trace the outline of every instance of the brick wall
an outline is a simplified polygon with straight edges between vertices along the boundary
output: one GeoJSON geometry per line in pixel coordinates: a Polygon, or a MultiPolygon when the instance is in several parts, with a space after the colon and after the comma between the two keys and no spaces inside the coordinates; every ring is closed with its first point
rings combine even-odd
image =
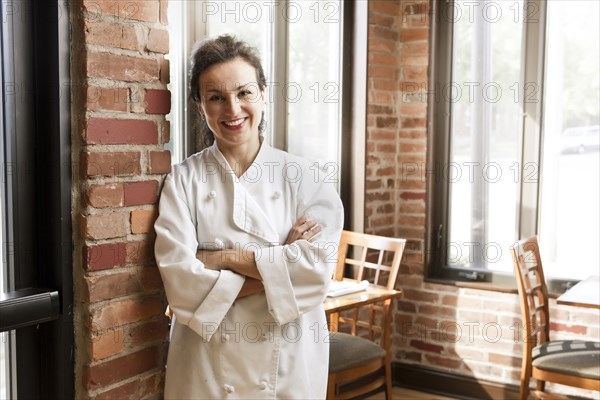
{"type": "MultiPolygon", "coordinates": [[[[426,129],[429,21],[429,1],[382,0],[369,2],[367,145],[365,225],[366,232],[406,238],[409,242],[403,260],[399,282],[404,294],[398,303],[394,318],[394,360],[458,373],[497,382],[518,384],[520,370],[522,333],[518,298],[515,294],[492,292],[424,282],[423,247],[425,223],[426,173],[414,168],[425,164],[426,158],[427,133],[426,129]]],[[[600,319],[597,311],[558,306],[551,302],[552,338],[593,338],[600,340],[600,319]]],[[[574,391],[580,395],[594,397],[590,392],[574,391]]]]}
{"type": "Polygon", "coordinates": [[[163,55],[168,52],[167,0],[116,1],[112,0],[80,0],[71,2],[73,103],[72,157],[76,166],[73,173],[74,263],[76,342],[76,398],[112,399],[117,398],[162,398],[163,372],[168,332],[167,321],[163,314],[166,303],[158,270],[153,259],[153,223],[157,213],[157,202],[162,179],[170,167],[170,154],[163,147],[169,140],[169,126],[165,118],[170,109],[170,94],[166,87],[168,80],[168,63],[163,55]]]}

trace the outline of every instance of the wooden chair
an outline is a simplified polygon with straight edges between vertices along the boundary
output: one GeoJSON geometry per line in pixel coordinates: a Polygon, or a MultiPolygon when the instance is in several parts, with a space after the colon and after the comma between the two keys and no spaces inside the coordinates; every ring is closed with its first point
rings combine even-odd
{"type": "Polygon", "coordinates": [[[575,340],[559,340],[551,341],[549,335],[550,322],[549,317],[548,294],[536,236],[518,242],[511,248],[520,299],[524,332],[520,393],[521,400],[526,400],[531,392],[536,398],[557,398],[552,395],[544,392],[546,381],[590,390],[600,390],[600,343],[575,340]],[[536,379],[536,389],[530,391],[530,378],[536,379]]]}
{"type": "MultiPolygon", "coordinates": [[[[386,399],[391,399],[392,384],[391,379],[391,299],[379,303],[353,309],[346,313],[332,314],[330,320],[332,334],[330,342],[329,375],[327,399],[348,399],[364,395],[385,385],[386,399]],[[337,331],[346,327],[346,333],[337,331]]],[[[338,260],[334,280],[343,280],[346,264],[354,267],[354,279],[367,280],[376,285],[391,289],[395,288],[402,256],[406,240],[344,231],[339,245],[338,260]]]]}

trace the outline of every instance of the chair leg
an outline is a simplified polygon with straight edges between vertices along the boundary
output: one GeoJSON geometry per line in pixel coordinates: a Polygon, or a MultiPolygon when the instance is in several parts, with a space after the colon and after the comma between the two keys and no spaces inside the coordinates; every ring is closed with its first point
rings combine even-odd
{"type": "Polygon", "coordinates": [[[544,392],[545,390],[545,381],[540,380],[536,380],[536,390],[540,392],[544,392]]]}
{"type": "Polygon", "coordinates": [[[391,363],[388,359],[388,361],[386,361],[385,370],[385,383],[386,387],[385,390],[386,400],[391,400],[393,399],[392,392],[392,380],[391,367],[391,363]]]}
{"type": "Polygon", "coordinates": [[[333,377],[330,373],[328,377],[326,400],[334,400],[336,396],[336,386],[335,377],[333,377]]]}
{"type": "Polygon", "coordinates": [[[527,400],[529,396],[529,387],[531,375],[531,365],[524,362],[522,366],[521,373],[520,396],[520,400],[527,400]]]}

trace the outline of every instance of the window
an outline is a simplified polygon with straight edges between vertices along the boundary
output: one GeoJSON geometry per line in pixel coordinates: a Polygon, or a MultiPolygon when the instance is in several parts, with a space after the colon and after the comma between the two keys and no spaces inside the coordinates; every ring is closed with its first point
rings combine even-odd
{"type": "Polygon", "coordinates": [[[70,398],[74,396],[71,238],[70,121],[69,27],[68,12],[59,2],[2,2],[3,25],[0,29],[0,42],[2,86],[0,90],[3,102],[0,111],[0,160],[1,164],[0,207],[0,230],[2,263],[0,267],[0,398],[70,398]]]}
{"type": "MultiPolygon", "coordinates": [[[[194,42],[204,37],[230,33],[258,48],[260,52],[268,81],[267,138],[275,146],[324,164],[330,161],[339,166],[341,97],[341,56],[343,3],[338,0],[329,2],[306,1],[255,2],[214,2],[210,1],[176,2],[172,13],[195,14],[194,23],[178,34],[190,37],[186,49],[182,51],[177,61],[171,56],[171,63],[187,62],[187,56],[194,42]]],[[[180,151],[179,159],[189,155],[189,146],[185,155],[180,151]]]]}
{"type": "Polygon", "coordinates": [[[600,172],[598,124],[600,105],[599,70],[599,6],[597,2],[581,1],[503,1],[481,0],[438,2],[433,12],[433,53],[431,106],[430,165],[435,177],[429,203],[428,255],[427,264],[429,277],[513,284],[512,272],[513,268],[509,248],[516,240],[535,234],[539,237],[546,275],[551,280],[582,279],[596,272],[600,259],[597,244],[600,239],[598,211],[600,172]]]}

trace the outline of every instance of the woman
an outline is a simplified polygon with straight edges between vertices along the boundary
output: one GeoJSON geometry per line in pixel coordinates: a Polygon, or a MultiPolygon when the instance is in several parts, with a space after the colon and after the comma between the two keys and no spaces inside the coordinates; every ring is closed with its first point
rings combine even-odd
{"type": "Polygon", "coordinates": [[[327,326],[322,304],[334,269],[343,220],[342,205],[334,187],[323,180],[322,171],[300,158],[272,148],[263,139],[266,78],[254,49],[228,35],[201,42],[193,54],[190,72],[191,96],[196,102],[211,146],[176,165],[165,180],[160,202],[160,214],[155,225],[157,235],[155,253],[174,320],[167,364],[165,395],[167,399],[229,398],[266,399],[313,399],[325,397],[328,368],[327,326]]]}

